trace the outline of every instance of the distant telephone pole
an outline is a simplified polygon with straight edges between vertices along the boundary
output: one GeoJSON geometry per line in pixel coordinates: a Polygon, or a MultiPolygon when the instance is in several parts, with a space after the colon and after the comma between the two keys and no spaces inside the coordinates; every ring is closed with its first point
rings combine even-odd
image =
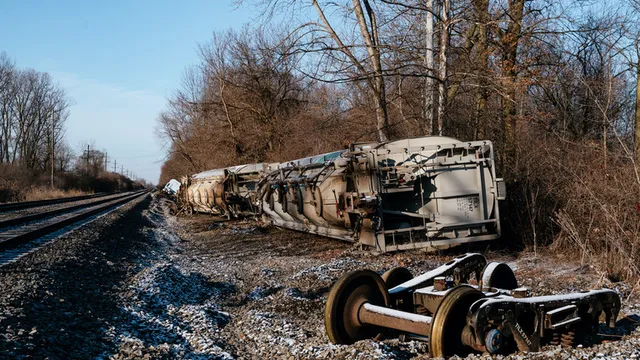
{"type": "Polygon", "coordinates": [[[55,143],[55,136],[54,132],[55,128],[54,126],[55,124],[54,119],[55,112],[52,113],[51,122],[51,180],[50,178],[51,184],[51,188],[54,188],[54,166],[55,162],[54,158],[55,146],[54,141],[55,143]]]}
{"type": "Polygon", "coordinates": [[[89,176],[89,160],[90,150],[90,146],[88,143],[87,148],[86,165],[87,176],[88,174],[89,176]]]}
{"type": "Polygon", "coordinates": [[[105,150],[104,161],[104,169],[105,173],[107,171],[108,161],[108,154],[105,150]]]}
{"type": "Polygon", "coordinates": [[[114,168],[113,172],[116,173],[117,171],[117,161],[118,160],[114,159],[114,168]]]}

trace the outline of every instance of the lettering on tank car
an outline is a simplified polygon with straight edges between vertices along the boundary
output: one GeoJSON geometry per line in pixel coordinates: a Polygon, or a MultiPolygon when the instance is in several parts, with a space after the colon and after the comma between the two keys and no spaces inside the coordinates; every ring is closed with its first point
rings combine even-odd
{"type": "Polygon", "coordinates": [[[471,214],[475,212],[479,207],[479,200],[478,196],[471,196],[467,197],[457,198],[457,210],[462,213],[463,213],[465,217],[471,217],[471,214]]]}

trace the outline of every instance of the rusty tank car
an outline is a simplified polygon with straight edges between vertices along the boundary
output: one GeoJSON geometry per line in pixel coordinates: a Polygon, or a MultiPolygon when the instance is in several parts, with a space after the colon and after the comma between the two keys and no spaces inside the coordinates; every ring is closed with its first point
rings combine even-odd
{"type": "Polygon", "coordinates": [[[416,248],[442,249],[470,242],[497,239],[500,235],[498,200],[505,199],[505,188],[502,179],[496,177],[493,147],[491,141],[462,142],[448,137],[425,137],[381,143],[354,144],[349,149],[300,159],[280,164],[262,180],[259,192],[264,220],[277,226],[370,245],[381,252],[416,248]]]}
{"type": "Polygon", "coordinates": [[[402,339],[426,340],[431,355],[435,357],[463,356],[472,352],[502,354],[514,351],[539,351],[543,345],[552,344],[571,346],[579,342],[583,336],[597,331],[601,317],[607,325],[613,329],[621,305],[619,296],[614,290],[604,289],[561,295],[532,297],[528,288],[519,288],[514,273],[507,264],[494,262],[488,263],[481,254],[467,254],[414,278],[409,270],[401,267],[390,269],[381,276],[370,270],[358,270],[344,275],[332,286],[325,308],[325,326],[329,339],[335,344],[351,344],[359,340],[383,336],[398,336],[402,339]],[[468,284],[474,277],[475,285],[468,284]]]}
{"type": "Polygon", "coordinates": [[[258,183],[270,169],[271,165],[263,163],[257,163],[210,170],[189,176],[182,179],[180,198],[185,205],[187,212],[197,212],[230,218],[245,215],[254,215],[260,213],[256,190],[258,183]]]}
{"type": "Polygon", "coordinates": [[[183,179],[180,198],[187,204],[187,210],[231,218],[243,215],[261,215],[264,221],[280,227],[356,242],[373,247],[380,252],[419,248],[430,250],[447,248],[465,243],[497,239],[501,235],[498,201],[505,198],[504,182],[496,176],[493,145],[490,141],[463,142],[447,137],[423,137],[382,143],[368,143],[354,144],[347,149],[276,164],[262,163],[210,170],[183,179]]]}

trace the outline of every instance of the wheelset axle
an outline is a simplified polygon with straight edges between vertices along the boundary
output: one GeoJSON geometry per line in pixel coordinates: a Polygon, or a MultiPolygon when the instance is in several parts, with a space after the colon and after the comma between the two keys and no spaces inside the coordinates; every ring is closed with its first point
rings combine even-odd
{"type": "Polygon", "coordinates": [[[346,274],[335,283],[330,292],[325,309],[325,328],[331,341],[338,344],[348,344],[382,334],[388,336],[393,334],[428,341],[431,356],[463,355],[473,352],[506,353],[513,350],[536,351],[543,345],[549,343],[570,346],[577,342],[576,329],[587,330],[597,328],[600,315],[604,315],[609,326],[613,327],[620,308],[620,298],[613,290],[603,289],[563,295],[531,297],[528,288],[518,288],[516,277],[508,264],[489,262],[480,254],[466,254],[415,278],[406,268],[393,268],[381,276],[372,270],[360,270],[346,274]],[[473,276],[477,282],[470,282],[473,276]]]}

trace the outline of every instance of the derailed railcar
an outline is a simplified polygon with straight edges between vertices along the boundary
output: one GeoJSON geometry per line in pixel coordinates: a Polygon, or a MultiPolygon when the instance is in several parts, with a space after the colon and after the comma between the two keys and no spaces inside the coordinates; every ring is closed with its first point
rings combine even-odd
{"type": "Polygon", "coordinates": [[[189,211],[197,212],[230,218],[245,215],[254,215],[260,212],[257,201],[256,190],[258,182],[263,178],[265,171],[270,171],[270,165],[265,163],[259,163],[209,170],[186,177],[182,180],[182,192],[181,197],[189,211]]]}
{"type": "Polygon", "coordinates": [[[257,192],[259,183],[264,177],[266,173],[271,171],[271,168],[278,164],[257,163],[259,164],[248,164],[227,168],[228,174],[225,184],[225,195],[224,199],[226,208],[230,215],[235,217],[251,215],[258,215],[260,212],[259,196],[257,192]]]}
{"type": "Polygon", "coordinates": [[[496,177],[493,147],[491,141],[462,142],[448,137],[424,137],[383,143],[356,144],[345,150],[310,157],[280,164],[277,169],[266,175],[259,190],[264,219],[278,226],[361,243],[375,247],[379,252],[415,248],[440,249],[470,242],[497,239],[500,235],[498,200],[505,197],[503,181],[496,177]]]}
{"type": "Polygon", "coordinates": [[[493,147],[490,141],[462,142],[448,137],[425,137],[382,143],[364,143],[352,145],[347,149],[276,164],[260,163],[210,170],[183,179],[181,193],[189,211],[203,212],[218,216],[235,217],[261,214],[264,220],[277,226],[370,245],[382,252],[414,248],[437,249],[446,248],[470,242],[497,239],[501,232],[499,218],[498,200],[503,199],[505,194],[503,181],[496,177],[493,147]]]}
{"type": "Polygon", "coordinates": [[[214,169],[192,175],[184,178],[181,188],[184,189],[182,196],[188,208],[188,212],[197,212],[215,215],[225,215],[226,211],[226,207],[223,201],[224,187],[224,183],[227,177],[228,173],[225,169],[214,169]]]}
{"type": "Polygon", "coordinates": [[[174,179],[171,179],[170,181],[166,183],[162,190],[164,193],[170,196],[175,196],[180,190],[181,184],[178,180],[174,179]]]}

